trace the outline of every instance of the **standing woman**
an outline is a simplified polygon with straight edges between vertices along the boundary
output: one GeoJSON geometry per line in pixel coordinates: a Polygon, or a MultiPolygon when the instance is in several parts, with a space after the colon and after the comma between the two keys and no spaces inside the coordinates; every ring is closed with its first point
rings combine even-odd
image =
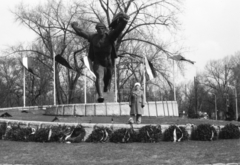
{"type": "Polygon", "coordinates": [[[130,98],[129,104],[130,108],[131,108],[130,113],[129,123],[132,124],[134,123],[134,119],[133,119],[136,115],[136,120],[137,124],[140,124],[141,122],[141,117],[143,113],[143,108],[145,104],[144,101],[144,94],[142,90],[141,91],[141,87],[140,83],[136,82],[138,83],[135,83],[133,92],[131,93],[130,98]]]}

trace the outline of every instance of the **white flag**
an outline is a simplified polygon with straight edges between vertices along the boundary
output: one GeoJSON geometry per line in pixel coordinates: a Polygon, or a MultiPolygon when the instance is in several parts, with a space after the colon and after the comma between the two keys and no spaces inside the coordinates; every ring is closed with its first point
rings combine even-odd
{"type": "Polygon", "coordinates": [[[84,56],[83,59],[83,61],[85,65],[90,72],[93,77],[96,78],[96,76],[91,69],[93,67],[91,67],[87,56],[84,56]]]}
{"type": "Polygon", "coordinates": [[[28,58],[27,57],[23,57],[22,61],[23,65],[27,70],[28,68],[28,58]]]}
{"type": "Polygon", "coordinates": [[[34,69],[34,64],[35,66],[34,61],[35,60],[31,57],[23,57],[22,62],[23,66],[32,74],[39,78],[39,76],[33,71],[34,69]]]}

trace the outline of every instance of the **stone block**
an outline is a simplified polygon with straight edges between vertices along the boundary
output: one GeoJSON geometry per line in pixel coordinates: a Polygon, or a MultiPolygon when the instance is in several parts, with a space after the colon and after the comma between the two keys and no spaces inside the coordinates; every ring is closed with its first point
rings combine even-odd
{"type": "Polygon", "coordinates": [[[47,107],[45,113],[45,115],[57,115],[58,114],[57,111],[57,107],[55,106],[50,106],[52,107],[47,107]]]}
{"type": "Polygon", "coordinates": [[[127,102],[118,103],[120,104],[120,116],[129,116],[130,114],[130,110],[129,103],[127,102]]]}
{"type": "Polygon", "coordinates": [[[174,116],[173,102],[174,101],[167,101],[168,107],[169,116],[174,116]]]}
{"type": "Polygon", "coordinates": [[[74,105],[65,105],[64,108],[64,116],[67,116],[74,115],[74,105]]]}
{"type": "Polygon", "coordinates": [[[149,107],[147,102],[146,101],[145,106],[143,109],[143,115],[141,116],[149,116],[149,107]]]}
{"type": "Polygon", "coordinates": [[[63,105],[59,105],[58,107],[57,105],[57,112],[58,110],[57,115],[64,115],[64,112],[63,108],[64,106],[63,105]]]}
{"type": "Polygon", "coordinates": [[[118,103],[106,103],[107,115],[110,116],[120,116],[120,104],[118,103]]]}
{"type": "Polygon", "coordinates": [[[149,116],[157,116],[156,107],[156,106],[155,102],[148,102],[149,116]]]}
{"type": "Polygon", "coordinates": [[[86,115],[85,108],[85,104],[78,104],[76,105],[75,106],[75,111],[74,115],[81,116],[85,116],[86,115]]]}
{"type": "Polygon", "coordinates": [[[168,104],[167,101],[163,101],[164,113],[165,116],[169,116],[168,104]]]}
{"type": "Polygon", "coordinates": [[[95,104],[85,104],[86,116],[95,116],[96,114],[96,110],[95,112],[96,108],[95,110],[95,104]]]}
{"type": "Polygon", "coordinates": [[[178,109],[178,105],[176,101],[172,101],[172,110],[173,116],[179,116],[178,109]]]}
{"type": "Polygon", "coordinates": [[[156,107],[158,116],[165,116],[164,111],[164,106],[162,101],[158,101],[157,103],[156,101],[156,107]]]}
{"type": "Polygon", "coordinates": [[[98,116],[106,116],[107,115],[106,104],[107,103],[96,103],[95,106],[95,115],[98,116]]]}

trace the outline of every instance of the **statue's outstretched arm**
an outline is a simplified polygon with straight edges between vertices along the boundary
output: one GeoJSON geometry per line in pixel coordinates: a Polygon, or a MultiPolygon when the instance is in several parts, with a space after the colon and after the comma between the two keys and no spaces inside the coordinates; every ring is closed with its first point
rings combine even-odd
{"type": "Polygon", "coordinates": [[[109,35],[110,40],[114,42],[119,36],[126,26],[129,19],[129,16],[127,14],[123,13],[120,13],[118,14],[114,17],[112,22],[109,26],[110,30],[109,35]]]}
{"type": "Polygon", "coordinates": [[[72,22],[71,25],[72,27],[75,31],[77,35],[82,37],[88,40],[90,40],[90,34],[86,31],[85,31],[82,29],[78,27],[78,23],[76,22],[72,22]]]}

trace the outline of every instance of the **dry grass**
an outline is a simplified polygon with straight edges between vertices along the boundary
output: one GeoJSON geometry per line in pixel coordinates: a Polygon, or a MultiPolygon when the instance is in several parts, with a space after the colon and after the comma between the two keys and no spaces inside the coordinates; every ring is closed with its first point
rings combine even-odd
{"type": "Polygon", "coordinates": [[[189,141],[177,143],[168,142],[152,143],[133,143],[125,144],[103,143],[84,143],[86,142],[75,144],[51,143],[41,143],[4,141],[0,141],[0,146],[1,150],[0,155],[0,163],[17,164],[65,164],[63,165],[72,164],[82,164],[80,165],[89,164],[93,165],[106,164],[112,165],[115,164],[126,164],[137,165],[141,164],[145,165],[166,164],[176,165],[184,164],[188,165],[201,164],[240,162],[239,152],[240,146],[240,140],[219,140],[217,141],[208,142],[196,141],[189,141]]]}

